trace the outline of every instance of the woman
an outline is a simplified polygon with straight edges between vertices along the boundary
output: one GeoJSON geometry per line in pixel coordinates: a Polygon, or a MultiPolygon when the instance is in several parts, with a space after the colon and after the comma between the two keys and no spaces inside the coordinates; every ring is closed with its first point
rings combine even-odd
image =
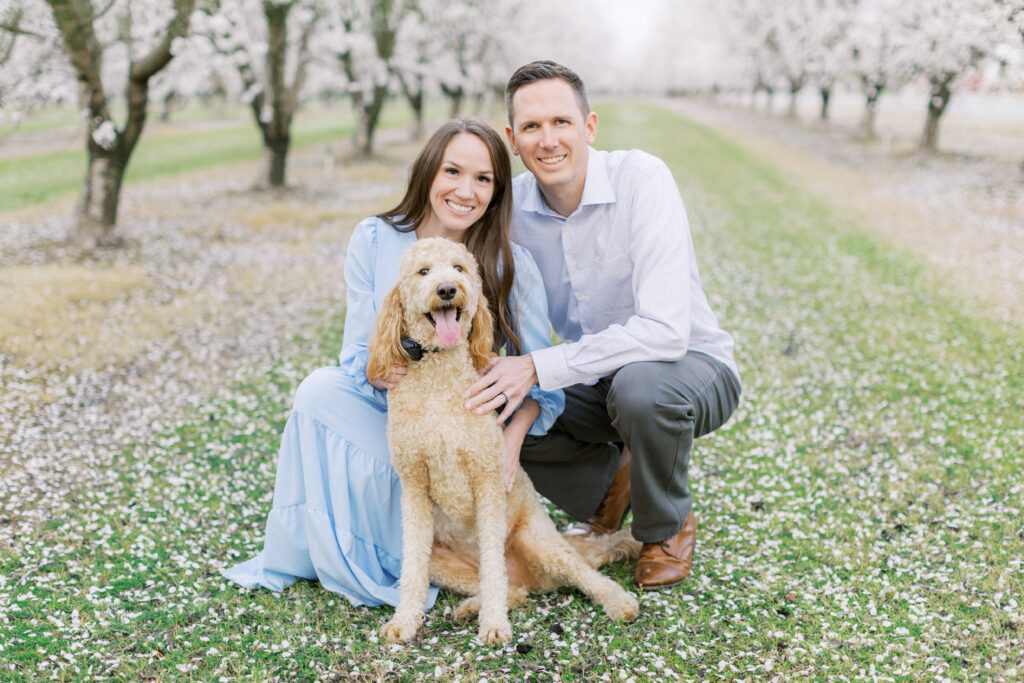
{"type": "MultiPolygon", "coordinates": [[[[293,584],[295,576],[319,580],[326,589],[343,595],[354,605],[397,605],[401,557],[400,480],[391,465],[385,435],[386,391],[400,381],[406,368],[397,365],[389,378],[373,385],[366,379],[367,345],[381,301],[397,279],[399,262],[406,249],[419,238],[444,237],[465,243],[480,264],[485,293],[495,324],[495,336],[509,353],[521,354],[550,345],[546,300],[539,271],[527,252],[509,241],[512,201],[510,161],[502,139],[486,123],[474,117],[450,120],[432,136],[414,162],[405,196],[394,209],[360,222],[350,240],[345,267],[347,310],[340,365],[318,369],[300,385],[282,439],[272,510],[268,516],[264,548],[258,556],[224,572],[224,577],[250,588],[261,586],[279,590],[293,584]]],[[[504,426],[508,476],[513,477],[525,434],[543,435],[565,405],[561,391],[544,392],[535,387],[504,426]]],[[[432,586],[428,606],[432,606],[438,591],[432,586]]]]}

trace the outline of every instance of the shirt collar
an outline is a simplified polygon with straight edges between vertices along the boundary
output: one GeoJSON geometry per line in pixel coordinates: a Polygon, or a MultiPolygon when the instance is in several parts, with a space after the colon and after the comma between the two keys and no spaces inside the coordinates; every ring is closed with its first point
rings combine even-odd
{"type": "MultiPolygon", "coordinates": [[[[570,215],[575,215],[582,206],[614,203],[616,199],[608,175],[604,157],[608,154],[588,146],[588,164],[584,188],[579,207],[570,215]]],[[[544,199],[536,179],[532,177],[532,191],[523,199],[522,210],[559,218],[565,220],[562,216],[549,207],[544,199]]]]}

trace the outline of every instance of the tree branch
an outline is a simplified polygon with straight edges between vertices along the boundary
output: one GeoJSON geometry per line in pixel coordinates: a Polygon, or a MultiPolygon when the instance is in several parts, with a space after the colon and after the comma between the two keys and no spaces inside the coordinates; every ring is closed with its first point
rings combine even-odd
{"type": "Polygon", "coordinates": [[[313,11],[312,16],[301,32],[297,59],[298,61],[295,76],[289,94],[289,107],[290,115],[293,115],[297,108],[299,95],[304,84],[308,65],[311,61],[310,42],[316,26],[322,16],[318,8],[313,11]]]}
{"type": "Polygon", "coordinates": [[[44,35],[21,27],[21,22],[24,15],[24,8],[19,7],[10,9],[5,17],[0,22],[0,30],[9,33],[16,37],[21,36],[31,37],[42,40],[47,39],[44,35]]]}
{"type": "Polygon", "coordinates": [[[91,5],[86,0],[82,6],[82,0],[45,0],[51,8],[58,30],[64,43],[67,54],[78,77],[81,104],[89,110],[90,116],[109,120],[109,114],[100,74],[102,51],[97,40],[91,21],[91,5]]]}
{"type": "Polygon", "coordinates": [[[147,80],[164,67],[172,59],[171,47],[175,38],[186,36],[188,29],[190,15],[196,4],[196,0],[175,0],[175,15],[169,23],[159,44],[147,55],[131,65],[130,78],[136,81],[143,81],[147,80]]]}
{"type": "Polygon", "coordinates": [[[188,30],[190,16],[195,6],[196,0],[175,0],[175,15],[168,24],[158,45],[147,55],[130,66],[128,89],[128,118],[123,133],[126,154],[130,154],[140,135],[145,122],[148,99],[149,79],[168,64],[173,56],[171,49],[174,40],[185,35],[188,30]]]}

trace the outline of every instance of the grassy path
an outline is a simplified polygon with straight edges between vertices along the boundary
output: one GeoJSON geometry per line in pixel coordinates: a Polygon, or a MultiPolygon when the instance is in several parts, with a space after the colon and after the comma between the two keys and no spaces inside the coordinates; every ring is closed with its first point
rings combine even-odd
{"type": "MultiPolygon", "coordinates": [[[[1021,330],[961,314],[928,268],[863,236],[856,218],[807,193],[726,140],[669,113],[633,106],[603,109],[599,142],[603,148],[638,147],[657,153],[671,165],[687,202],[706,290],[725,327],[735,334],[744,387],[744,402],[728,427],[697,444],[693,475],[699,531],[694,578],[676,591],[643,596],[641,620],[631,625],[615,625],[573,590],[535,599],[512,616],[517,645],[496,651],[472,643],[475,626],[456,624],[447,616],[457,600],[445,596],[427,618],[422,642],[406,647],[384,645],[375,635],[389,611],[356,609],[314,584],[302,583],[280,595],[233,589],[217,576],[221,568],[257,551],[270,499],[277,442],[292,391],[307,371],[333,357],[340,343],[340,320],[335,316],[294,341],[295,355],[180,421],[178,427],[123,455],[117,487],[78,493],[72,512],[0,559],[0,678],[229,679],[372,680],[391,678],[590,680],[751,679],[1015,679],[1024,671],[1024,530],[1021,507],[1024,484],[1024,339],[1021,330]]],[[[629,567],[615,567],[614,576],[628,582],[629,567]]]]}
{"type": "MultiPolygon", "coordinates": [[[[202,121],[188,120],[182,123],[163,124],[155,120],[150,120],[128,165],[125,180],[129,183],[171,176],[228,163],[259,159],[262,152],[260,134],[250,115],[243,110],[239,119],[212,127],[202,121]]],[[[67,150],[0,158],[0,212],[26,207],[78,192],[86,166],[84,142],[76,137],[75,147],[67,150]]],[[[349,138],[354,128],[354,117],[346,102],[342,102],[329,109],[316,107],[300,112],[293,123],[292,150],[349,138]]],[[[408,120],[408,115],[400,106],[384,109],[380,128],[387,128],[408,120]]]]}

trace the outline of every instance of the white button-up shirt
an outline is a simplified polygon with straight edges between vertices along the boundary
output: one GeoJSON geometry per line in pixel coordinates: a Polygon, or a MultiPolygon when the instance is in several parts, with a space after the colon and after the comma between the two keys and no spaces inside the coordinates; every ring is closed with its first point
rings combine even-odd
{"type": "Polygon", "coordinates": [[[684,205],[669,168],[658,158],[638,150],[606,152],[588,148],[588,165],[581,203],[571,215],[564,218],[548,207],[532,174],[527,171],[513,180],[515,211],[512,226],[512,240],[527,248],[538,265],[545,285],[553,330],[567,343],[531,352],[541,389],[554,389],[578,383],[591,383],[633,361],[676,361],[689,350],[703,352],[725,363],[738,377],[731,336],[720,328],[702,289],[684,205]]]}

